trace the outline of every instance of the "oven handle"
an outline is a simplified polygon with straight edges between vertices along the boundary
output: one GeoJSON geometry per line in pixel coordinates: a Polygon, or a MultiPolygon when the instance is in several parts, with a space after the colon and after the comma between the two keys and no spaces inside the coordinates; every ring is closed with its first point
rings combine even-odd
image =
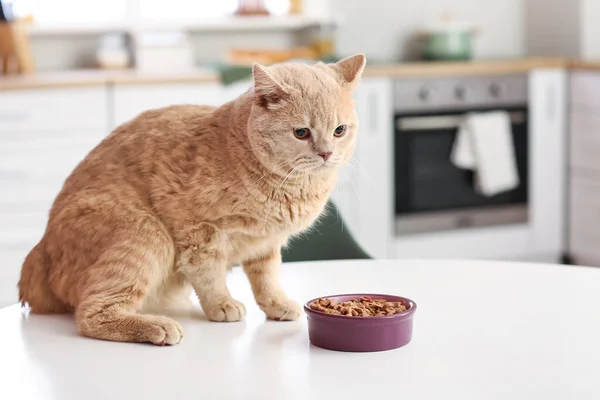
{"type": "MultiPolygon", "coordinates": [[[[406,117],[396,118],[396,126],[399,131],[423,131],[428,130],[451,129],[459,128],[459,127],[464,120],[464,115],[445,115],[441,116],[406,117]]],[[[508,113],[512,124],[523,124],[527,121],[526,113],[522,111],[514,111],[508,113]]]]}

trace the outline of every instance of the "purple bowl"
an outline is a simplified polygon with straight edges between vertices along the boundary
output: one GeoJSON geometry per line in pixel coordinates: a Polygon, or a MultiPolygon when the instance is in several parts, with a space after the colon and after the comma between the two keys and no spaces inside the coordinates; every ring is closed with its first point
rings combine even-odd
{"type": "Polygon", "coordinates": [[[368,296],[374,299],[384,299],[388,301],[401,302],[408,305],[407,311],[389,316],[373,317],[354,317],[338,315],[333,315],[311,309],[309,305],[317,298],[309,301],[303,306],[307,316],[310,342],[317,347],[332,350],[350,352],[372,352],[389,350],[401,347],[409,343],[412,339],[413,317],[417,307],[415,302],[407,298],[397,296],[378,294],[345,294],[343,295],[323,296],[318,298],[328,298],[333,300],[337,303],[368,296]]]}

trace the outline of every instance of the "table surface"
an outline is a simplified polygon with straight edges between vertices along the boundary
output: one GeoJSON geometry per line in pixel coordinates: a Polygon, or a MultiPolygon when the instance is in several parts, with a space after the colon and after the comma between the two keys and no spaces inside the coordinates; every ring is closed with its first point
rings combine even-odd
{"type": "Polygon", "coordinates": [[[290,296],[300,302],[328,294],[366,292],[398,294],[413,299],[417,304],[413,341],[403,348],[379,353],[347,353],[322,350],[309,344],[306,317],[294,322],[267,321],[253,301],[247,280],[239,269],[230,275],[230,290],[247,305],[247,320],[237,323],[215,323],[207,321],[198,307],[177,317],[186,332],[184,342],[172,347],[108,342],[79,337],[72,316],[49,316],[27,315],[17,305],[0,309],[0,399],[175,399],[187,397],[213,399],[353,399],[401,397],[411,399],[600,399],[598,375],[600,358],[600,269],[554,265],[476,261],[346,261],[288,264],[282,267],[282,281],[290,296]]]}

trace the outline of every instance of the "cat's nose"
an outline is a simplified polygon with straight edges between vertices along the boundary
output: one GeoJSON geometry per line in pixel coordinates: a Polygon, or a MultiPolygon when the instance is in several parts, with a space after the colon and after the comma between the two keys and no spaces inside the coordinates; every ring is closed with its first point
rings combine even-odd
{"type": "Polygon", "coordinates": [[[322,152],[317,154],[322,157],[324,161],[327,161],[330,157],[332,154],[332,152],[322,152]]]}

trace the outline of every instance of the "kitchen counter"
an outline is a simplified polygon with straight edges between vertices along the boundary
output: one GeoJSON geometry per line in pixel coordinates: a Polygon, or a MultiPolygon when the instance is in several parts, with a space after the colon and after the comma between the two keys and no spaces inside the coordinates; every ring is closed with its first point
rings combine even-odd
{"type": "MultiPolygon", "coordinates": [[[[564,59],[538,58],[528,58],[524,59],[485,61],[455,62],[411,62],[395,64],[369,66],[365,71],[364,76],[387,76],[401,78],[412,78],[438,76],[456,76],[488,74],[500,74],[521,73],[540,68],[566,68],[570,66],[570,62],[564,59]]],[[[600,62],[597,67],[600,69],[600,62]]]]}
{"type": "Polygon", "coordinates": [[[0,90],[36,89],[43,88],[76,87],[112,84],[141,84],[158,83],[219,82],[219,77],[216,72],[206,69],[198,69],[180,73],[155,73],[139,72],[133,69],[123,70],[79,70],[58,72],[38,73],[26,75],[3,77],[0,78],[0,90]]]}
{"type": "MultiPolygon", "coordinates": [[[[219,82],[219,76],[215,71],[200,68],[183,73],[146,73],[133,70],[111,71],[96,70],[56,72],[52,73],[37,73],[29,75],[6,77],[0,78],[0,91],[7,90],[30,89],[60,87],[73,87],[115,84],[129,85],[134,84],[188,83],[219,82]]],[[[557,68],[600,69],[600,62],[571,61],[557,58],[525,58],[525,59],[461,62],[412,62],[393,64],[378,64],[367,66],[364,76],[369,77],[376,77],[385,76],[403,78],[438,76],[453,76],[487,74],[503,74],[525,72],[538,68],[557,68]]]]}
{"type": "Polygon", "coordinates": [[[575,70],[593,70],[600,71],[600,60],[595,61],[583,60],[574,60],[569,63],[569,68],[575,70]]]}

